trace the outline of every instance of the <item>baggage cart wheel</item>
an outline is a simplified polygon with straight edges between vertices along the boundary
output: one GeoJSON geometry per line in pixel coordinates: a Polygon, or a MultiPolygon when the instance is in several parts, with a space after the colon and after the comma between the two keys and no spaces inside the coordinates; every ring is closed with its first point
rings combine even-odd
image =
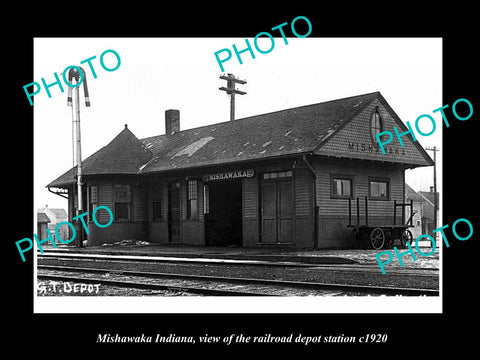
{"type": "Polygon", "coordinates": [[[384,245],[385,241],[385,235],[382,229],[377,227],[372,230],[370,234],[370,239],[372,247],[377,250],[381,249],[384,245]]]}
{"type": "Polygon", "coordinates": [[[408,246],[406,245],[407,241],[411,244],[413,239],[413,236],[410,230],[406,229],[402,232],[400,241],[402,247],[405,248],[408,246]]]}

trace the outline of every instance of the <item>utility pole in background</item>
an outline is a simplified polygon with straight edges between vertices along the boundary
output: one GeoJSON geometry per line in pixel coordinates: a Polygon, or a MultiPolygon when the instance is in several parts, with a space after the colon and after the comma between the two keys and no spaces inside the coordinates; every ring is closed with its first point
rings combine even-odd
{"type": "Polygon", "coordinates": [[[237,94],[241,95],[245,95],[246,93],[235,88],[235,83],[244,84],[246,84],[246,81],[235,78],[233,74],[228,73],[227,75],[222,75],[221,74],[220,79],[227,80],[227,87],[220,87],[219,89],[226,92],[230,97],[230,121],[234,120],[235,116],[235,95],[237,94]]]}
{"type": "Polygon", "coordinates": [[[434,229],[438,228],[437,220],[438,204],[437,188],[436,175],[436,152],[439,151],[435,146],[431,147],[424,148],[427,150],[433,151],[434,169],[434,229]]]}
{"type": "MultiPolygon", "coordinates": [[[[73,107],[72,108],[72,125],[75,124],[75,136],[74,147],[77,170],[76,178],[77,178],[77,216],[83,213],[83,199],[82,167],[81,144],[80,117],[80,104],[79,87],[83,81],[86,106],[90,108],[90,104],[88,90],[86,82],[86,74],[82,67],[80,69],[82,73],[81,75],[76,68],[70,68],[68,75],[68,82],[73,85],[68,87],[68,91],[67,106],[73,107]],[[72,106],[72,87],[75,94],[75,105],[72,106]],[[72,82],[74,80],[74,85],[72,82]]],[[[77,247],[83,247],[83,226],[78,218],[75,224],[75,230],[78,242],[77,241],[77,247]]]]}

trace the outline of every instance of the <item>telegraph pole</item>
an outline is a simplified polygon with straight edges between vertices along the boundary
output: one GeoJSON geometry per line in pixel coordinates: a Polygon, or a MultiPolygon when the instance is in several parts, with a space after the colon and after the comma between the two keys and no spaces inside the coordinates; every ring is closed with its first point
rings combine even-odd
{"type": "Polygon", "coordinates": [[[244,80],[242,80],[235,78],[233,74],[228,73],[227,75],[222,75],[221,74],[220,79],[227,80],[227,87],[220,87],[219,89],[226,92],[230,97],[230,121],[234,120],[235,116],[235,96],[236,94],[240,95],[244,95],[247,93],[246,92],[238,90],[235,87],[235,83],[241,84],[245,84],[248,83],[244,80]]]}
{"type": "Polygon", "coordinates": [[[430,147],[424,148],[427,150],[433,151],[434,161],[434,228],[437,229],[437,218],[438,202],[437,191],[436,172],[436,152],[439,151],[436,147],[437,146],[435,146],[428,148],[430,147]]]}

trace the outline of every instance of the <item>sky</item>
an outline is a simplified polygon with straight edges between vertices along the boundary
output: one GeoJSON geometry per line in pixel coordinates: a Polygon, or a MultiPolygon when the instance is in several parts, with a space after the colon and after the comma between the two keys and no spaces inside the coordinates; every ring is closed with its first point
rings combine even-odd
{"type": "MultiPolygon", "coordinates": [[[[239,49],[245,48],[245,38],[34,38],[34,81],[40,83],[43,77],[47,84],[55,82],[54,73],[60,75],[67,66],[79,65],[81,61],[96,56],[91,62],[98,78],[94,78],[87,64],[81,65],[86,70],[91,107],[85,107],[83,87],[80,91],[81,115],[82,159],[86,158],[108,143],[123,130],[125,124],[139,139],[165,133],[164,114],[166,109],[179,109],[181,130],[230,120],[230,97],[218,88],[227,84],[219,78],[222,72],[215,58],[215,52],[225,48],[232,50],[232,43],[239,49]],[[117,70],[108,72],[100,65],[100,56],[107,50],[114,50],[120,55],[121,63],[117,70]]],[[[442,106],[442,38],[288,38],[288,46],[281,37],[276,39],[272,52],[263,55],[254,49],[255,59],[247,52],[242,54],[243,65],[234,56],[223,64],[225,73],[231,73],[248,83],[236,87],[248,94],[236,97],[236,119],[244,117],[377,91],[381,93],[403,122],[409,121],[412,126],[419,115],[428,114],[436,118],[436,131],[429,137],[416,136],[423,148],[437,146],[437,190],[442,192],[442,116],[431,112],[442,106]]],[[[64,93],[55,85],[50,87],[51,99],[43,88],[34,98],[34,208],[67,208],[67,200],[49,192],[45,186],[73,166],[72,135],[72,108],[67,106],[67,86],[63,83],[64,93]]],[[[406,182],[416,190],[427,191],[433,184],[433,166],[406,171],[406,182]]],[[[113,68],[118,63],[113,53],[106,53],[103,59],[106,67],[113,68]]],[[[268,49],[271,41],[266,38],[258,42],[260,49],[268,49]]],[[[431,129],[427,125],[421,127],[426,133],[431,129]]],[[[30,104],[25,96],[26,107],[30,104]]]]}

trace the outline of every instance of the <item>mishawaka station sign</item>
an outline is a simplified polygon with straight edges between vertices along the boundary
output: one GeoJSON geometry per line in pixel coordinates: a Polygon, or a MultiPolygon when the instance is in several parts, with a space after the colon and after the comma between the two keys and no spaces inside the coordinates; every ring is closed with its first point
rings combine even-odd
{"type": "Polygon", "coordinates": [[[230,171],[226,172],[216,173],[207,174],[203,176],[203,180],[206,181],[225,180],[229,179],[246,178],[250,178],[254,176],[254,170],[252,169],[248,169],[246,170],[230,171]]]}
{"type": "MultiPolygon", "coordinates": [[[[380,152],[379,147],[372,144],[368,144],[355,142],[348,142],[347,151],[352,152],[360,152],[376,154],[382,155],[381,150],[380,152]]],[[[385,146],[385,154],[399,156],[406,156],[404,148],[400,147],[392,146],[385,146]]]]}

